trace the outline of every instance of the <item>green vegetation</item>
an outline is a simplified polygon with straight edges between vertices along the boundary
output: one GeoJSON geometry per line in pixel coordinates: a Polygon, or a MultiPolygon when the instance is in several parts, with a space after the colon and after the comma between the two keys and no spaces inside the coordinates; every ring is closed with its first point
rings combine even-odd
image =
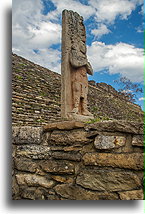
{"type": "Polygon", "coordinates": [[[18,65],[23,67],[28,65],[21,63],[18,64],[18,65]]]}
{"type": "Polygon", "coordinates": [[[43,119],[38,119],[35,121],[41,123],[44,122],[46,121],[43,119]]]}
{"type": "Polygon", "coordinates": [[[17,75],[16,78],[20,80],[22,79],[22,76],[17,75]]]}
{"type": "Polygon", "coordinates": [[[93,106],[91,110],[93,111],[91,112],[97,112],[98,108],[97,106],[93,106]]]}
{"type": "Polygon", "coordinates": [[[43,91],[42,90],[39,94],[39,96],[46,97],[47,97],[47,93],[43,91]]]}

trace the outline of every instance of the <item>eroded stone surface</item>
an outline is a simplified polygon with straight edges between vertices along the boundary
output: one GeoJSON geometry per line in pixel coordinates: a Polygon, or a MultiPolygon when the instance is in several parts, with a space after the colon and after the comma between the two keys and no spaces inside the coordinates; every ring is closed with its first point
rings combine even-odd
{"type": "Polygon", "coordinates": [[[60,161],[48,160],[50,161],[45,161],[41,163],[41,166],[44,171],[57,174],[73,174],[74,172],[74,166],[73,164],[68,162],[69,161],[64,161],[58,160],[60,161]]]}
{"type": "Polygon", "coordinates": [[[46,178],[47,177],[43,176],[32,174],[17,174],[16,177],[17,181],[19,185],[37,186],[41,186],[47,188],[52,188],[50,187],[54,186],[55,182],[46,178]]]}
{"type": "Polygon", "coordinates": [[[57,129],[64,130],[69,130],[78,128],[82,128],[86,125],[84,123],[77,121],[61,121],[63,122],[59,122],[51,123],[43,127],[44,132],[45,131],[49,131],[57,129]]]}
{"type": "Polygon", "coordinates": [[[117,167],[121,168],[125,168],[137,170],[142,170],[144,167],[144,154],[138,153],[134,153],[130,154],[126,153],[122,154],[104,153],[86,153],[83,157],[84,164],[87,165],[105,166],[117,167]]]}
{"type": "Polygon", "coordinates": [[[52,152],[51,157],[55,158],[56,159],[65,160],[80,161],[81,159],[81,155],[78,153],[76,153],[72,152],[74,153],[70,152],[72,153],[66,152],[52,152]]]}
{"type": "Polygon", "coordinates": [[[83,145],[84,143],[88,143],[92,141],[86,137],[87,133],[82,129],[77,129],[75,130],[70,130],[69,132],[67,131],[61,131],[57,130],[52,132],[50,142],[49,140],[48,144],[55,145],[83,145]]]}
{"type": "Polygon", "coordinates": [[[141,122],[137,122],[121,120],[108,120],[110,121],[95,122],[97,123],[90,124],[85,127],[86,130],[94,130],[108,132],[119,132],[139,134],[143,134],[143,130],[140,128],[143,127],[143,123],[141,122]]]}
{"type": "Polygon", "coordinates": [[[134,146],[138,146],[143,147],[144,145],[144,136],[142,135],[134,135],[132,141],[132,145],[134,146]]]}
{"type": "Polygon", "coordinates": [[[97,136],[96,137],[94,143],[95,148],[100,149],[109,149],[118,148],[124,146],[126,142],[126,138],[123,136],[109,136],[103,135],[99,135],[97,136]]]}
{"type": "Polygon", "coordinates": [[[120,199],[123,200],[143,200],[144,198],[143,190],[130,190],[132,191],[127,191],[119,192],[120,199]]]}
{"type": "Polygon", "coordinates": [[[15,163],[15,167],[17,170],[24,171],[32,172],[36,172],[39,167],[39,165],[35,162],[29,159],[24,158],[18,159],[20,158],[15,158],[14,163],[15,163]]]}
{"type": "Polygon", "coordinates": [[[62,185],[58,185],[54,188],[57,194],[58,194],[65,198],[72,200],[114,200],[118,199],[118,198],[117,194],[113,193],[103,192],[94,192],[86,190],[78,186],[71,185],[67,184],[60,184],[62,185]]]}
{"type": "Polygon", "coordinates": [[[36,127],[25,126],[21,127],[12,127],[13,143],[16,144],[40,144],[40,141],[42,133],[42,128],[40,127],[36,127]]]}
{"type": "Polygon", "coordinates": [[[49,159],[50,157],[50,147],[46,146],[38,145],[20,145],[22,146],[17,146],[16,152],[16,156],[19,157],[23,157],[35,159],[49,159]]]}
{"type": "Polygon", "coordinates": [[[82,186],[83,187],[88,188],[92,190],[105,191],[110,191],[115,192],[113,191],[130,190],[135,188],[139,188],[141,185],[140,181],[137,175],[134,174],[129,172],[111,171],[102,170],[98,170],[96,171],[82,172],[77,176],[76,183],[82,186]]]}

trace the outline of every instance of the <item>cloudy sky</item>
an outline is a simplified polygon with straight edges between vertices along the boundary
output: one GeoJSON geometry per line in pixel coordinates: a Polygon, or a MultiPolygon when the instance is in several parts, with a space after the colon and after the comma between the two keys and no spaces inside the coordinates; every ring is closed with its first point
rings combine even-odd
{"type": "MultiPolygon", "coordinates": [[[[113,87],[118,88],[119,86],[113,82],[121,76],[126,77],[132,81],[139,83],[143,88],[143,0],[13,0],[12,11],[12,34],[13,52],[49,69],[56,72],[60,73],[61,53],[61,14],[63,9],[74,10],[84,17],[84,21],[87,33],[87,53],[89,60],[91,63],[94,71],[94,75],[88,78],[94,80],[97,82],[105,82],[112,85],[113,87]]],[[[139,94],[138,97],[137,103],[142,106],[143,104],[143,95],[139,94]]]]}

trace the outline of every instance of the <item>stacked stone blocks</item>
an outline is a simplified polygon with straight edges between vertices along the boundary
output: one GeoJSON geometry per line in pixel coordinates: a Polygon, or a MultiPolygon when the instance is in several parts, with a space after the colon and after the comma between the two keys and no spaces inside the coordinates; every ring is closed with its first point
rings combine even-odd
{"type": "Polygon", "coordinates": [[[107,121],[89,124],[73,121],[67,121],[51,123],[43,127],[13,127],[13,199],[16,200],[22,199],[39,200],[136,200],[143,199],[143,123],[120,121],[115,121],[107,121]]]}

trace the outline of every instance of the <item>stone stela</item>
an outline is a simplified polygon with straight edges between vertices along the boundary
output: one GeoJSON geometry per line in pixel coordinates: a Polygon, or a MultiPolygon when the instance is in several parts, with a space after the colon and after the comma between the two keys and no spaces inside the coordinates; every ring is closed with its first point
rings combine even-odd
{"type": "Polygon", "coordinates": [[[83,22],[83,18],[77,13],[72,11],[64,10],[62,13],[62,53],[61,76],[61,114],[62,118],[79,120],[86,121],[94,118],[92,114],[88,111],[87,104],[88,85],[88,81],[87,74],[93,75],[92,67],[88,61],[86,53],[86,36],[85,27],[83,22]]]}

